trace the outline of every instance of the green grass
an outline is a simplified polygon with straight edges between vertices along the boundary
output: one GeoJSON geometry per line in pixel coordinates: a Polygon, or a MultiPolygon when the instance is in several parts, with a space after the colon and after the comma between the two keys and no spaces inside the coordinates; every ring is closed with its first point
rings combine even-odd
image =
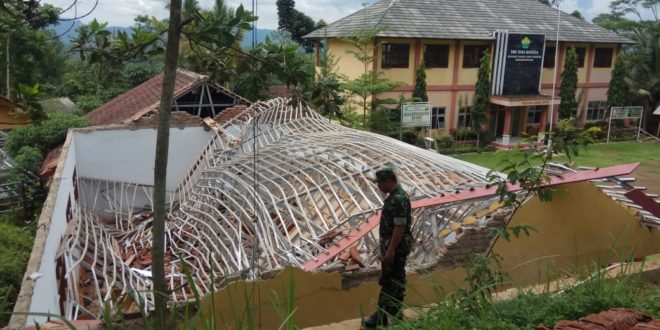
{"type": "Polygon", "coordinates": [[[522,292],[516,297],[510,300],[490,303],[485,302],[471,312],[464,310],[456,300],[442,303],[431,308],[419,320],[407,320],[395,328],[403,329],[534,329],[541,324],[551,328],[560,320],[575,320],[588,315],[597,313],[614,308],[628,308],[647,313],[657,318],[660,314],[660,291],[658,287],[641,281],[640,277],[635,274],[614,279],[607,279],[601,276],[588,280],[578,287],[572,288],[559,295],[549,293],[541,294],[533,294],[522,292]]]}
{"type": "MultiPolygon", "coordinates": [[[[579,166],[599,167],[603,167],[626,163],[638,162],[660,175],[660,166],[657,165],[660,160],[660,143],[647,143],[623,142],[621,143],[599,144],[590,146],[585,150],[581,150],[579,157],[574,160],[579,166]]],[[[499,152],[486,152],[488,153],[459,155],[454,157],[491,169],[500,169],[500,159],[495,155],[499,152]]],[[[553,159],[557,162],[567,162],[568,160],[564,155],[553,159]]],[[[500,154],[505,151],[499,151],[500,154]]]]}

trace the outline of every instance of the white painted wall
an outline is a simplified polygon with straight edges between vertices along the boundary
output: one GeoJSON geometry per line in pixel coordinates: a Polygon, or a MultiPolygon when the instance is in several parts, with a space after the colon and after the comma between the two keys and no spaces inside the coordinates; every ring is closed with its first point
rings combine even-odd
{"type": "MultiPolygon", "coordinates": [[[[75,141],[72,141],[69,146],[61,178],[59,182],[58,192],[54,204],[48,232],[43,250],[43,254],[38,273],[42,276],[33,282],[34,287],[32,299],[30,306],[30,313],[48,313],[60,315],[58,287],[57,285],[55,256],[60,245],[61,239],[65,232],[67,227],[66,214],[68,202],[71,201],[72,209],[75,210],[77,206],[73,191],[73,174],[76,167],[76,146],[75,141]]],[[[36,322],[42,324],[47,321],[47,317],[35,316],[28,316],[27,321],[27,325],[34,325],[36,322]]]]}
{"type": "MultiPolygon", "coordinates": [[[[76,155],[78,167],[78,177],[84,177],[115,181],[131,182],[146,185],[153,185],[153,166],[155,157],[156,129],[145,128],[134,130],[127,129],[105,130],[100,130],[88,133],[76,132],[74,136],[76,143],[76,155]]],[[[192,166],[194,161],[201,153],[212,137],[213,131],[206,131],[201,127],[188,127],[184,129],[172,128],[170,132],[170,144],[168,162],[167,190],[174,190],[192,166]]]]}

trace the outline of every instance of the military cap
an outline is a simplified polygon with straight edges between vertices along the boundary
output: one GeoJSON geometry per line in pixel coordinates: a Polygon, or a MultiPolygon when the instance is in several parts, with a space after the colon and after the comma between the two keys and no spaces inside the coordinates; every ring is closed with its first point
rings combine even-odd
{"type": "Polygon", "coordinates": [[[375,174],[375,178],[372,182],[377,183],[388,181],[397,181],[397,178],[395,173],[393,169],[389,168],[385,168],[378,170],[375,174]]]}

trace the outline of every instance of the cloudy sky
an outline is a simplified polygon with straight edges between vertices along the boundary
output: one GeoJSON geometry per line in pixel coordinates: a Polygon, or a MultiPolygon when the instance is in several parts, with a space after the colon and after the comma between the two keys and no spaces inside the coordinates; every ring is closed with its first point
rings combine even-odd
{"type": "MultiPolygon", "coordinates": [[[[162,18],[167,17],[167,13],[164,7],[170,1],[160,0],[98,0],[98,5],[91,15],[83,19],[84,23],[96,17],[99,21],[106,21],[115,26],[131,26],[135,15],[146,14],[162,18]]],[[[316,20],[323,19],[327,22],[332,22],[357,10],[361,7],[362,0],[296,0],[296,8],[312,17],[316,20]]],[[[577,9],[589,20],[601,13],[609,11],[609,3],[613,0],[564,0],[562,6],[563,11],[571,12],[577,9]]],[[[276,0],[260,0],[258,14],[259,18],[259,28],[277,28],[276,0]]],[[[77,0],[78,16],[89,12],[97,0],[77,0]]],[[[61,8],[68,8],[75,0],[42,0],[42,2],[50,3],[61,8]]],[[[247,7],[251,7],[251,1],[241,0],[227,0],[230,5],[235,7],[243,3],[247,7]]],[[[199,0],[200,4],[207,7],[211,6],[214,0],[199,0]]],[[[69,17],[74,15],[73,9],[62,16],[69,17]]],[[[374,0],[367,0],[367,2],[374,2],[374,0]]]]}

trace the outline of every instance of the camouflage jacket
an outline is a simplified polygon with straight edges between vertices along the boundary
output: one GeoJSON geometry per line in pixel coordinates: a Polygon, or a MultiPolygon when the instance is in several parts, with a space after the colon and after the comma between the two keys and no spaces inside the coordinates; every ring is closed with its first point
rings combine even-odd
{"type": "Polygon", "coordinates": [[[386,253],[396,225],[404,225],[405,229],[404,234],[395,252],[398,255],[402,254],[407,255],[410,251],[412,247],[412,243],[411,223],[412,221],[410,200],[406,192],[400,186],[385,199],[381,216],[379,232],[380,240],[380,250],[383,255],[386,253]]]}

